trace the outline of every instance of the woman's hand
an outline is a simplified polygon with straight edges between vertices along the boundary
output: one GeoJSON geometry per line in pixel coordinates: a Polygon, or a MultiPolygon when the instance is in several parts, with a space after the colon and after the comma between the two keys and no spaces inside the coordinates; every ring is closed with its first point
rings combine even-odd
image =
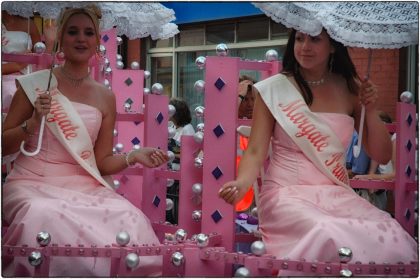
{"type": "Polygon", "coordinates": [[[223,185],[221,189],[219,191],[219,197],[223,199],[228,203],[234,205],[238,202],[244,197],[248,190],[248,187],[244,186],[242,186],[239,182],[235,180],[236,181],[231,181],[223,185]]]}
{"type": "Polygon", "coordinates": [[[369,111],[373,111],[377,109],[377,104],[378,96],[377,92],[378,92],[377,86],[373,84],[370,80],[367,80],[362,82],[360,87],[359,94],[359,98],[361,105],[364,105],[367,112],[369,111]]]}
{"type": "Polygon", "coordinates": [[[156,148],[144,147],[135,152],[134,153],[133,157],[134,157],[133,161],[141,164],[146,167],[152,168],[157,167],[168,161],[169,158],[165,152],[161,150],[156,148]]]}
{"type": "Polygon", "coordinates": [[[238,85],[238,95],[242,95],[240,96],[245,97],[249,89],[249,87],[253,85],[253,82],[249,80],[242,80],[238,85]]]}
{"type": "Polygon", "coordinates": [[[51,106],[51,97],[48,92],[39,95],[35,101],[34,104],[34,111],[31,120],[31,125],[29,125],[30,129],[29,133],[33,134],[39,125],[40,125],[42,117],[48,114],[50,110],[51,106]]]}

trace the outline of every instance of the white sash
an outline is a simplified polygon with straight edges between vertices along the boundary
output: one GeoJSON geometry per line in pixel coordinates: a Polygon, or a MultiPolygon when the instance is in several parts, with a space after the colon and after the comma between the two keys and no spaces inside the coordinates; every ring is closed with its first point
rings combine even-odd
{"type": "Polygon", "coordinates": [[[350,189],[348,176],[345,164],[345,149],[340,141],[328,125],[314,113],[310,111],[302,96],[293,84],[282,74],[278,74],[256,84],[255,85],[264,101],[275,119],[307,157],[311,160],[313,164],[335,183],[350,189]]]}
{"type": "MultiPolygon", "coordinates": [[[[65,96],[61,94],[57,88],[57,80],[53,74],[51,81],[50,94],[52,98],[50,111],[46,117],[46,125],[57,138],[76,161],[90,174],[105,187],[114,190],[106,180],[101,175],[97,167],[92,143],[87,130],[80,116],[71,103],[65,96]]],[[[19,82],[32,104],[33,105],[38,95],[46,92],[50,70],[42,70],[28,75],[17,78],[19,82]]]]}

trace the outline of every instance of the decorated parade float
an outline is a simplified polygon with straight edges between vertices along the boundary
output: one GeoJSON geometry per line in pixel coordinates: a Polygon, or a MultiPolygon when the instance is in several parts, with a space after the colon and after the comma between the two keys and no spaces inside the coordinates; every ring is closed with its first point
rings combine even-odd
{"type": "MultiPolygon", "coordinates": [[[[110,258],[110,277],[129,277],[139,264],[139,256],[163,256],[162,277],[263,277],[275,276],[279,270],[301,271],[319,276],[381,276],[395,276],[418,277],[418,262],[380,263],[372,259],[368,262],[358,262],[358,255],[352,253],[351,247],[342,247],[337,250],[340,262],[313,262],[302,260],[280,259],[266,253],[265,247],[257,231],[249,233],[237,232],[235,222],[237,215],[233,207],[218,197],[218,191],[223,184],[235,178],[236,166],[238,126],[251,126],[251,121],[237,119],[237,89],[240,70],[260,71],[262,80],[281,71],[282,66],[275,51],[268,51],[264,60],[252,61],[228,56],[228,47],[224,44],[218,44],[214,56],[198,57],[196,61],[197,71],[205,71],[204,80],[198,80],[195,85],[196,94],[204,94],[204,106],[199,106],[194,112],[199,120],[195,136],[183,136],[179,171],[169,170],[166,165],[153,169],[131,167],[113,177],[115,190],[144,212],[152,222],[155,231],[161,241],[160,245],[140,245],[130,242],[130,235],[123,230],[115,236],[115,242],[104,246],[97,246],[94,242],[88,245],[62,244],[55,243],[54,237],[45,230],[33,236],[39,245],[35,247],[2,245],[2,260],[20,257],[26,257],[35,270],[35,276],[48,277],[50,260],[54,257],[93,257],[110,258]],[[179,192],[178,224],[165,223],[165,213],[174,206],[173,201],[166,198],[167,187],[172,185],[175,180],[179,180],[181,186],[179,192]],[[251,253],[241,251],[239,243],[245,243],[251,253]]],[[[118,44],[122,41],[117,35],[117,28],[102,31],[100,56],[92,60],[92,72],[96,80],[101,82],[115,93],[117,102],[117,121],[114,132],[114,153],[121,153],[145,146],[156,147],[166,151],[168,139],[173,136],[173,128],[167,126],[169,119],[174,112],[174,107],[169,105],[168,97],[163,94],[163,87],[158,82],[145,89],[145,79],[150,78],[150,72],[139,69],[139,62],[133,62],[128,69],[124,69],[117,54],[118,44]]],[[[415,204],[417,187],[415,157],[417,147],[416,134],[416,106],[412,104],[413,96],[410,92],[403,92],[396,108],[396,121],[386,127],[397,134],[396,144],[397,148],[396,177],[393,181],[360,180],[351,182],[352,188],[383,189],[394,191],[395,201],[395,218],[407,232],[414,237],[415,229],[415,204]]],[[[17,54],[2,54],[2,60],[36,64],[40,69],[49,67],[52,57],[43,51],[42,45],[37,45],[38,53],[29,55],[17,54]]],[[[173,158],[173,153],[168,152],[169,157],[173,158]]]]}

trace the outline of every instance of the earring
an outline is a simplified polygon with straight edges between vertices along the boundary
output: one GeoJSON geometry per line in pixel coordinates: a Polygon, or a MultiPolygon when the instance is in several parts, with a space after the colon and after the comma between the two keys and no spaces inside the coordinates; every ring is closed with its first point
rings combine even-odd
{"type": "Polygon", "coordinates": [[[59,62],[63,62],[65,59],[65,55],[63,51],[61,49],[60,51],[56,53],[56,60],[59,62]]]}
{"type": "Polygon", "coordinates": [[[334,57],[334,53],[332,53],[329,60],[329,72],[332,72],[333,66],[334,57]]]}

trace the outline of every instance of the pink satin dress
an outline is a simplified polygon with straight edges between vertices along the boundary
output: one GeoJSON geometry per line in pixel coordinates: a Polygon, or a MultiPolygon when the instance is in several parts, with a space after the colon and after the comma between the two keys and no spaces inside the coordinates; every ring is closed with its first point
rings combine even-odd
{"type": "MultiPolygon", "coordinates": [[[[332,262],[339,262],[338,249],[342,247],[349,247],[353,253],[352,263],[358,261],[365,263],[372,261],[379,263],[387,262],[395,264],[400,261],[406,263],[418,259],[417,243],[389,214],[378,209],[352,191],[341,186],[337,186],[327,177],[305,156],[284,131],[278,123],[276,123],[272,144],[272,158],[259,197],[259,203],[258,207],[261,233],[268,253],[275,255],[278,259],[287,258],[291,260],[298,260],[332,262]]],[[[318,113],[325,120],[341,141],[344,146],[348,146],[353,130],[353,118],[343,114],[331,113],[318,113]]],[[[279,276],[299,275],[299,273],[280,271],[279,276]]]]}
{"type": "MultiPolygon", "coordinates": [[[[116,242],[116,235],[121,231],[128,231],[131,240],[129,244],[160,244],[147,217],[127,200],[115,192],[102,186],[92,177],[75,161],[51,132],[45,126],[42,148],[39,154],[33,157],[27,157],[20,154],[16,160],[12,172],[8,175],[7,180],[3,188],[3,220],[10,226],[3,238],[3,244],[14,245],[26,244],[33,247],[38,247],[36,240],[37,233],[45,231],[51,234],[51,244],[78,246],[82,244],[90,247],[93,243],[98,246],[111,245],[116,242]]],[[[95,276],[104,277],[109,276],[110,266],[110,260],[103,258],[76,258],[52,257],[50,265],[50,276],[90,277],[95,276]]],[[[92,143],[95,143],[102,119],[102,114],[95,108],[88,105],[71,102],[81,116],[88,130],[92,143]]],[[[162,256],[151,257],[140,257],[140,266],[132,275],[139,276],[159,276],[161,272],[162,256]]],[[[3,276],[31,276],[34,268],[29,265],[26,257],[17,258],[11,263],[3,263],[3,276]]],[[[26,150],[34,150],[38,136],[36,134],[27,145],[26,150]]]]}

